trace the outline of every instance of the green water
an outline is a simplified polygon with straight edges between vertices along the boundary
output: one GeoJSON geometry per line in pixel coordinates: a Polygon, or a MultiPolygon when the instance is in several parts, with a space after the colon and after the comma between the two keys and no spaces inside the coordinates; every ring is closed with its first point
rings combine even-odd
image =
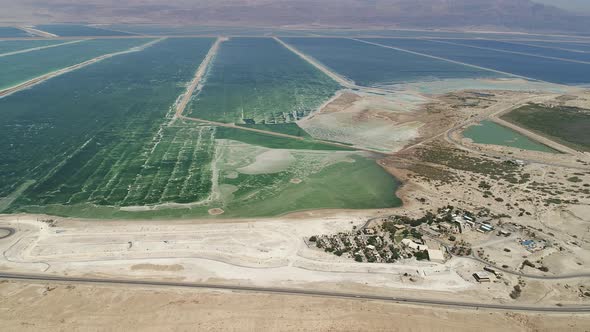
{"type": "MultiPolygon", "coordinates": [[[[0,156],[0,197],[7,195],[27,180],[37,180],[36,184],[30,187],[16,204],[76,203],[93,192],[97,194],[104,189],[111,189],[107,202],[115,199],[135,178],[145,161],[145,150],[151,151],[155,136],[177,98],[181,94],[210,47],[214,39],[167,39],[141,51],[119,55],[51,79],[44,83],[0,99],[0,156]]],[[[175,132],[165,131],[161,141],[166,142],[169,136],[174,142],[175,132]]],[[[99,205],[102,200],[91,200],[99,205]]]]}
{"type": "MultiPolygon", "coordinates": [[[[210,217],[208,209],[221,207],[226,212],[219,217],[264,217],[302,210],[330,208],[351,209],[385,208],[399,206],[402,202],[394,195],[399,183],[373,160],[342,148],[315,142],[300,131],[295,124],[277,125],[278,131],[305,138],[301,140],[273,136],[231,128],[216,128],[178,120],[171,121],[174,101],[180,96],[212,44],[213,39],[169,38],[142,51],[117,56],[62,75],[44,83],[0,99],[0,139],[4,144],[0,146],[0,192],[9,213],[25,212],[93,218],[175,218],[210,217]],[[257,154],[234,155],[246,146],[255,149],[290,149],[297,162],[278,173],[226,175],[254,161],[257,154]],[[155,210],[137,211],[124,210],[120,206],[142,206],[169,203],[190,203],[206,200],[215,181],[223,187],[224,197],[202,205],[176,206],[155,210]],[[231,151],[227,160],[217,158],[218,142],[248,142],[231,151]],[[216,181],[214,170],[222,170],[224,176],[216,181]]],[[[295,70],[287,62],[280,71],[295,70]]]]}
{"type": "MultiPolygon", "coordinates": [[[[279,137],[268,134],[237,129],[236,128],[218,127],[216,138],[221,139],[230,139],[254,145],[278,149],[293,149],[316,150],[353,150],[347,148],[333,145],[325,144],[315,141],[310,138],[303,140],[299,140],[291,138],[279,137]]],[[[268,126],[272,128],[276,127],[281,127],[279,124],[274,126],[268,126]]],[[[271,130],[266,128],[260,128],[262,129],[271,130]]],[[[296,124],[291,125],[296,126],[296,124]]]]}
{"type": "MultiPolygon", "coordinates": [[[[234,194],[235,198],[225,208],[227,216],[272,216],[302,210],[332,208],[341,209],[364,209],[387,208],[401,206],[401,200],[394,195],[398,185],[397,180],[383,170],[374,160],[356,156],[353,163],[343,162],[332,165],[308,177],[303,176],[303,182],[299,184],[287,183],[299,173],[303,173],[304,166],[300,166],[296,169],[274,174],[248,175],[241,174],[235,181],[239,189],[234,194]],[[256,192],[254,199],[250,198],[256,192]]],[[[225,180],[225,183],[232,184],[230,180],[225,180]]]]}
{"type": "Polygon", "coordinates": [[[517,132],[491,121],[483,121],[478,125],[473,125],[463,132],[464,137],[472,139],[474,143],[483,144],[489,144],[512,147],[527,150],[555,153],[555,150],[543,144],[536,142],[517,132]]]}
{"type": "MultiPolygon", "coordinates": [[[[257,124],[292,123],[316,109],[339,89],[339,85],[314,67],[272,39],[268,38],[234,38],[222,43],[208,72],[203,89],[195,95],[187,107],[187,115],[208,120],[231,123],[243,123],[245,119],[257,124]]],[[[285,127],[278,130],[283,131],[285,127]]]]}
{"type": "Polygon", "coordinates": [[[105,54],[122,51],[147,43],[151,39],[106,39],[100,40],[96,39],[52,48],[10,56],[0,57],[0,89],[4,89],[27,81],[39,76],[67,67],[80,63],[105,54]]]}
{"type": "Polygon", "coordinates": [[[46,46],[51,45],[60,44],[66,42],[62,40],[8,40],[6,41],[0,41],[0,54],[10,53],[13,52],[28,49],[46,46]]]}

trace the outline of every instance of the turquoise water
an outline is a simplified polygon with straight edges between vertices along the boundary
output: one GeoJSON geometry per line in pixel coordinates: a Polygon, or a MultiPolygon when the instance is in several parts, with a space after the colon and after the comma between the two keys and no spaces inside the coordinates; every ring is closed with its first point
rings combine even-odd
{"type": "Polygon", "coordinates": [[[512,147],[527,150],[546,152],[555,153],[555,150],[543,144],[536,142],[517,132],[491,121],[483,121],[478,125],[473,125],[463,132],[464,137],[469,138],[474,142],[480,144],[489,144],[512,147]]]}
{"type": "Polygon", "coordinates": [[[60,36],[120,36],[131,35],[131,34],[124,32],[115,31],[94,27],[82,25],[70,24],[52,24],[48,25],[40,25],[36,26],[37,29],[51,33],[60,36]]]}
{"type": "Polygon", "coordinates": [[[443,41],[447,42],[469,46],[488,48],[511,52],[517,52],[536,55],[538,56],[551,57],[570,60],[590,62],[590,53],[570,51],[559,49],[527,45],[516,42],[509,42],[490,40],[481,40],[477,39],[461,40],[448,39],[443,41]]]}
{"type": "Polygon", "coordinates": [[[567,49],[578,52],[585,52],[586,54],[590,53],[590,43],[560,42],[547,42],[531,41],[527,41],[522,43],[544,47],[550,47],[567,49]]]}
{"type": "Polygon", "coordinates": [[[590,64],[569,62],[558,60],[504,52],[443,43],[428,40],[410,39],[379,38],[366,40],[381,44],[400,48],[464,63],[483,67],[537,80],[560,84],[581,85],[590,83],[590,64]]]}
{"type": "Polygon", "coordinates": [[[0,54],[8,53],[21,50],[39,47],[57,44],[66,42],[62,40],[7,40],[5,41],[0,41],[0,54]]]}
{"type": "Polygon", "coordinates": [[[11,27],[0,27],[0,37],[4,38],[5,37],[29,37],[30,35],[26,32],[17,28],[11,27]]]}
{"type": "Polygon", "coordinates": [[[25,53],[0,58],[0,89],[8,88],[42,75],[67,67],[86,61],[101,55],[122,51],[147,43],[151,39],[102,39],[90,40],[72,44],[25,53]]]}
{"type": "Polygon", "coordinates": [[[367,86],[375,86],[424,81],[434,81],[442,79],[467,78],[487,78],[504,76],[493,72],[413,54],[368,44],[353,40],[337,38],[283,38],[283,40],[292,45],[304,53],[313,57],[334,71],[352,80],[358,85],[367,86]]]}

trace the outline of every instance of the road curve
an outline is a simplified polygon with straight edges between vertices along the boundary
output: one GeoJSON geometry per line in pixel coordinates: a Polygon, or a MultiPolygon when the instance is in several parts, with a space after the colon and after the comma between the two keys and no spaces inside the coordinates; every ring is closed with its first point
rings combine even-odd
{"type": "Polygon", "coordinates": [[[0,240],[3,239],[7,238],[11,236],[16,232],[14,228],[6,227],[0,227],[0,230],[3,230],[9,232],[6,235],[0,236],[0,240]]]}
{"type": "Polygon", "coordinates": [[[590,306],[565,306],[561,305],[547,306],[534,306],[469,302],[445,300],[411,298],[407,297],[397,297],[362,294],[310,290],[268,287],[263,287],[198,283],[121,279],[73,277],[27,274],[0,273],[0,279],[9,280],[53,282],[68,282],[94,284],[109,284],[135,286],[177,287],[184,288],[223,290],[245,292],[269,293],[283,295],[295,295],[350,299],[381,301],[415,305],[440,306],[467,309],[487,309],[492,310],[561,313],[590,313],[590,306]]]}

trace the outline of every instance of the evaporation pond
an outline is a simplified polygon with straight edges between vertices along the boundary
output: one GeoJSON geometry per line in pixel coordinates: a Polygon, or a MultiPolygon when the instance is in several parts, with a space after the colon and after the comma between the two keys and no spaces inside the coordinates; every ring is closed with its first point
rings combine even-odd
{"type": "Polygon", "coordinates": [[[483,121],[478,125],[471,126],[463,132],[464,137],[468,138],[479,144],[490,144],[510,147],[528,150],[555,153],[556,151],[549,147],[540,143],[536,142],[517,132],[491,121],[483,121]]]}
{"type": "Polygon", "coordinates": [[[332,70],[362,86],[385,86],[403,83],[429,81],[435,81],[443,79],[464,78],[488,78],[505,76],[497,73],[446,61],[365,43],[354,40],[338,38],[282,38],[285,42],[289,43],[300,51],[314,58],[332,70]]]}

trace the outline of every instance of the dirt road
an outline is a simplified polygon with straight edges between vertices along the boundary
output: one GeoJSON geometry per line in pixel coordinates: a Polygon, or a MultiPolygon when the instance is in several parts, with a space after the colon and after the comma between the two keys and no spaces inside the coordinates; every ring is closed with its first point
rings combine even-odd
{"type": "MultiPolygon", "coordinates": [[[[437,139],[444,136],[446,140],[456,145],[462,149],[474,153],[479,154],[483,153],[467,146],[457,137],[458,133],[470,125],[478,123],[484,120],[491,120],[510,128],[532,139],[540,142],[558,151],[584,159],[589,158],[585,154],[553,141],[542,136],[510,123],[499,118],[499,116],[529,103],[536,103],[548,101],[556,96],[550,95],[544,95],[542,96],[537,96],[515,100],[503,100],[488,108],[484,113],[457,124],[444,132],[406,147],[399,152],[406,151],[437,139]]],[[[560,163],[558,164],[539,159],[526,159],[527,162],[563,167],[576,168],[576,166],[570,163],[560,163]]],[[[501,157],[507,157],[503,154],[499,154],[487,150],[485,154],[501,157]]]]}
{"type": "Polygon", "coordinates": [[[525,103],[520,103],[514,107],[506,108],[508,109],[501,110],[490,115],[490,119],[495,122],[499,124],[509,128],[522,134],[532,139],[563,153],[574,155],[584,159],[589,157],[584,153],[576,150],[535,133],[525,128],[516,125],[512,123],[505,120],[501,119],[501,116],[510,112],[515,109],[525,105],[529,103],[542,102],[547,100],[540,97],[525,103]]]}
{"type": "Polygon", "coordinates": [[[45,38],[52,38],[59,37],[58,35],[54,34],[31,27],[24,26],[20,26],[19,29],[23,30],[33,35],[45,38]]]}
{"type": "MultiPolygon", "coordinates": [[[[263,134],[268,135],[304,141],[305,139],[304,137],[296,136],[287,134],[264,130],[240,126],[230,123],[216,122],[198,118],[188,117],[180,115],[178,117],[185,120],[198,122],[211,125],[231,128],[248,131],[255,132],[263,134]]],[[[321,143],[322,144],[340,147],[353,150],[362,151],[373,153],[383,154],[383,152],[378,151],[374,150],[355,147],[349,145],[326,141],[320,140],[313,140],[313,142],[321,143]]]]}
{"type": "MultiPolygon", "coordinates": [[[[537,97],[527,98],[506,107],[506,103],[500,103],[491,107],[492,113],[488,112],[484,115],[475,117],[464,123],[453,127],[444,133],[446,140],[464,150],[477,154],[482,154],[503,158],[510,157],[506,154],[487,150],[483,151],[479,151],[465,144],[462,140],[461,132],[470,125],[488,119],[498,123],[514,130],[532,139],[537,141],[565,154],[577,157],[579,159],[588,160],[590,157],[586,154],[555,142],[549,139],[520,127],[498,118],[499,115],[509,112],[517,108],[532,102],[541,102],[547,99],[547,97],[537,97]]],[[[538,157],[521,157],[517,158],[525,162],[550,166],[563,167],[571,169],[588,170],[588,167],[582,167],[572,160],[564,159],[560,161],[550,160],[546,158],[538,157]]],[[[514,158],[513,155],[510,159],[514,158]]]]}
{"type": "Polygon", "coordinates": [[[85,41],[86,40],[75,40],[73,41],[72,41],[56,44],[38,47],[37,47],[5,53],[1,54],[0,53],[0,57],[10,56],[35,51],[51,48],[67,45],[71,44],[78,43],[85,41]]]}
{"type": "Polygon", "coordinates": [[[349,80],[334,72],[329,69],[314,59],[301,52],[294,47],[286,43],[277,37],[272,38],[289,50],[297,55],[304,60],[311,64],[318,69],[338,83],[344,87],[351,89],[359,88],[353,81],[349,80]]]}
{"type": "MultiPolygon", "coordinates": [[[[241,126],[231,123],[226,123],[185,116],[183,114],[195,91],[202,88],[202,80],[214,57],[217,53],[222,42],[226,41],[228,39],[219,37],[211,48],[203,61],[198,68],[192,81],[178,104],[176,108],[175,117],[189,121],[193,121],[216,126],[226,127],[254,132],[274,136],[292,139],[303,141],[305,138],[298,136],[258,129],[241,126]]],[[[316,142],[328,145],[336,146],[350,149],[361,150],[369,152],[379,152],[371,150],[354,148],[348,145],[339,143],[316,140],[316,142]]],[[[274,39],[287,47],[289,47],[277,38],[274,39]]]]}
{"type": "Polygon", "coordinates": [[[215,42],[210,49],[205,58],[200,65],[197,70],[193,79],[187,89],[183,97],[180,102],[177,106],[176,110],[175,117],[181,117],[185,109],[192,97],[195,91],[201,82],[212,60],[217,53],[221,43],[227,40],[227,38],[219,37],[215,42]]]}

